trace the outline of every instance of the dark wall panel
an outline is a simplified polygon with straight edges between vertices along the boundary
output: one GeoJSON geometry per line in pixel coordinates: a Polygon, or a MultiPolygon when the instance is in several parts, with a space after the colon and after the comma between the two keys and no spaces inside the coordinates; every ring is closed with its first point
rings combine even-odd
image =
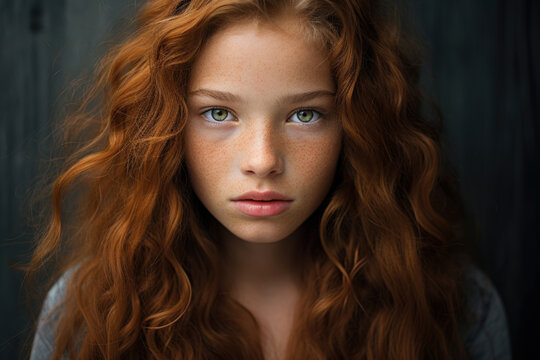
{"type": "Polygon", "coordinates": [[[540,253],[538,242],[539,234],[537,226],[539,197],[540,165],[537,145],[539,125],[539,87],[540,3],[536,1],[473,1],[461,0],[450,2],[414,0],[411,17],[421,36],[425,39],[428,51],[423,76],[424,90],[439,101],[446,125],[446,150],[456,164],[470,217],[475,226],[471,235],[477,249],[476,258],[483,269],[489,274],[505,302],[512,338],[514,354],[517,359],[538,358],[540,354],[534,343],[540,333],[535,325],[540,318],[536,305],[539,301],[539,272],[536,258],[540,253]]]}
{"type": "Polygon", "coordinates": [[[39,160],[49,157],[50,134],[51,124],[64,112],[67,86],[83,73],[91,71],[99,55],[105,51],[110,40],[117,35],[119,29],[126,28],[126,20],[136,7],[136,2],[127,0],[120,1],[84,0],[0,0],[0,42],[2,54],[0,60],[0,78],[2,82],[0,93],[0,282],[1,289],[0,306],[0,359],[17,359],[28,336],[30,327],[28,310],[21,285],[22,274],[12,268],[13,263],[28,259],[32,235],[26,221],[28,209],[24,203],[29,187],[37,181],[40,173],[38,169],[39,160]]]}

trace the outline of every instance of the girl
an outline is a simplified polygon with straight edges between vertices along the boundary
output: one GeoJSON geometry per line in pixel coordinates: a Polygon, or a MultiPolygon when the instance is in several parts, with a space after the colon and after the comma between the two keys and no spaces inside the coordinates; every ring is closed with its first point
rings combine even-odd
{"type": "Polygon", "coordinates": [[[459,256],[454,227],[460,216],[458,198],[451,181],[443,172],[436,129],[421,116],[416,63],[405,51],[396,24],[375,1],[349,0],[152,0],[142,9],[135,34],[106,57],[99,80],[87,102],[100,103],[100,114],[73,117],[72,127],[96,130],[53,184],[53,216],[28,268],[33,274],[64,245],[57,280],[47,296],[34,340],[31,359],[119,359],[467,359],[510,358],[503,308],[490,282],[459,256]],[[70,218],[65,220],[62,203],[66,194],[79,194],[70,218]],[[66,232],[66,222],[77,231],[66,232]]]}

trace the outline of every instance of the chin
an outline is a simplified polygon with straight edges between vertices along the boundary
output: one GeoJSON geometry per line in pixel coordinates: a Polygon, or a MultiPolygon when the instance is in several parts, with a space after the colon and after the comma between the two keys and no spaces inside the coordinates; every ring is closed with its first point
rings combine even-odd
{"type": "Polygon", "coordinates": [[[291,229],[289,230],[281,228],[276,228],[276,225],[251,225],[243,227],[239,229],[228,229],[229,234],[249,243],[275,243],[285,239],[293,233],[295,229],[291,229]]]}
{"type": "Polygon", "coordinates": [[[240,232],[234,235],[240,239],[247,242],[254,243],[275,243],[285,239],[289,234],[271,233],[263,233],[259,232],[255,233],[246,233],[240,232]]]}

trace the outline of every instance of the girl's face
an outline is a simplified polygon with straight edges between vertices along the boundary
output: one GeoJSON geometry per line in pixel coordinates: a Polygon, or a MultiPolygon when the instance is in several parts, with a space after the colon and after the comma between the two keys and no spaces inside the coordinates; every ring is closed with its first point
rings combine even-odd
{"type": "Polygon", "coordinates": [[[231,233],[243,240],[255,243],[276,242],[292,234],[317,208],[325,197],[332,183],[341,147],[341,125],[334,108],[334,85],[329,64],[326,60],[327,52],[315,43],[309,42],[302,35],[296,19],[281,19],[278,26],[248,21],[232,25],[218,32],[207,41],[192,69],[188,90],[189,117],[185,135],[187,169],[194,191],[209,212],[231,233]],[[289,201],[235,201],[238,197],[254,198],[242,195],[250,191],[261,192],[275,191],[281,194],[289,201]]]}

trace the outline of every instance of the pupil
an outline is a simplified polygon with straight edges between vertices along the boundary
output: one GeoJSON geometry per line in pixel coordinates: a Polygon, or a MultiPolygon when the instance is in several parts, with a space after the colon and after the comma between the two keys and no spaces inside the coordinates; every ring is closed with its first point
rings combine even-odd
{"type": "Polygon", "coordinates": [[[310,111],[302,110],[304,111],[300,111],[299,116],[300,120],[304,122],[310,121],[313,116],[312,112],[310,111]]]}
{"type": "Polygon", "coordinates": [[[227,112],[221,109],[216,109],[212,111],[212,115],[215,120],[217,120],[221,121],[225,119],[226,118],[226,114],[227,112]]]}

